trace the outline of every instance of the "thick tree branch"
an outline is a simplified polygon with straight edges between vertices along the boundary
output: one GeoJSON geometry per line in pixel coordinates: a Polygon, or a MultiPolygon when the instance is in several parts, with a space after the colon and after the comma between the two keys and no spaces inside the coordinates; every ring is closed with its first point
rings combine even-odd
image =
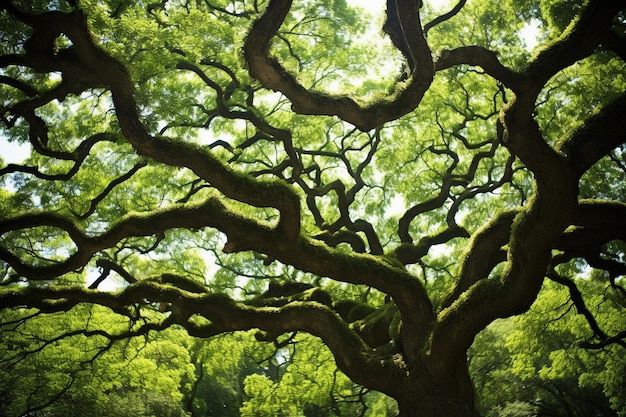
{"type": "MultiPolygon", "coordinates": [[[[499,260],[496,250],[504,242],[504,237],[510,226],[509,246],[506,267],[500,277],[486,280],[486,276],[465,277],[469,280],[461,285],[471,285],[465,292],[454,290],[459,295],[457,299],[448,298],[449,307],[441,311],[438,318],[438,325],[434,332],[432,345],[433,367],[442,366],[443,358],[459,350],[464,351],[471,344],[475,335],[494,319],[501,317],[506,317],[526,311],[534,300],[547,272],[553,246],[566,244],[567,240],[545,236],[566,228],[557,220],[559,210],[551,210],[550,214],[537,212],[536,199],[529,207],[529,211],[522,211],[506,213],[500,217],[502,224],[494,223],[495,230],[488,227],[480,232],[475,239],[479,241],[491,234],[495,238],[482,244],[494,255],[494,262],[499,260]],[[516,215],[511,225],[510,223],[512,214],[516,215]]],[[[576,207],[575,212],[570,218],[570,223],[584,226],[582,233],[593,239],[597,236],[603,236],[604,242],[617,238],[624,239],[624,219],[626,215],[626,206],[622,203],[584,200],[576,207]]],[[[463,265],[462,274],[473,272],[488,273],[488,269],[472,261],[463,265]]],[[[559,232],[560,237],[569,237],[570,230],[564,234],[559,232]]]]}
{"type": "Polygon", "coordinates": [[[522,74],[513,71],[502,64],[497,57],[497,53],[480,46],[466,46],[448,50],[441,51],[435,64],[436,71],[441,71],[461,64],[465,64],[480,67],[489,75],[514,91],[518,91],[523,90],[526,82],[526,77],[522,74]]]}
{"type": "Polygon", "coordinates": [[[416,359],[412,355],[418,352],[418,346],[425,341],[433,323],[433,307],[421,283],[400,266],[388,262],[378,257],[365,254],[345,254],[338,250],[333,249],[315,240],[302,238],[296,244],[285,250],[276,247],[272,248],[262,236],[256,233],[257,237],[241,232],[251,230],[249,225],[243,226],[241,231],[229,233],[225,228],[223,229],[229,237],[229,242],[225,247],[226,252],[237,250],[253,250],[271,255],[276,259],[286,264],[292,265],[303,271],[345,282],[372,286],[390,295],[400,311],[403,321],[402,336],[403,350],[410,360],[416,359]]]}
{"type": "Polygon", "coordinates": [[[48,226],[64,230],[75,244],[78,250],[64,261],[46,266],[33,267],[24,263],[16,256],[4,248],[0,249],[0,258],[8,262],[17,273],[32,280],[49,280],[71,271],[77,270],[85,266],[94,254],[99,251],[113,246],[124,238],[136,236],[148,236],[161,233],[170,228],[192,228],[196,229],[217,224],[217,222],[227,222],[228,212],[218,199],[209,199],[199,203],[180,205],[147,213],[130,213],[122,217],[112,224],[109,230],[100,235],[90,236],[76,223],[60,215],[49,213],[34,213],[0,221],[0,235],[10,231],[26,229],[43,226],[48,226]]]}
{"type": "Polygon", "coordinates": [[[415,347],[424,341],[434,318],[431,304],[421,284],[400,267],[368,255],[347,255],[332,249],[314,240],[302,238],[288,246],[284,245],[277,231],[268,226],[233,212],[217,199],[208,199],[203,202],[178,206],[149,213],[130,213],[111,226],[109,231],[94,237],[87,236],[76,224],[60,216],[49,214],[30,214],[1,222],[0,232],[47,225],[59,228],[67,232],[80,250],[61,263],[40,267],[29,266],[4,249],[0,253],[0,257],[6,261],[20,274],[34,280],[48,280],[84,266],[96,252],[111,247],[124,238],[134,236],[147,236],[173,228],[193,228],[212,227],[225,232],[229,239],[223,251],[230,252],[249,250],[267,254],[284,263],[296,266],[302,270],[342,281],[373,286],[391,295],[403,315],[407,333],[404,342],[414,346],[406,352],[416,352],[415,347]]]}
{"type": "Polygon", "coordinates": [[[389,361],[383,361],[384,357],[378,357],[347,325],[335,312],[320,304],[308,302],[292,302],[281,307],[255,307],[235,302],[222,294],[194,293],[169,285],[163,285],[149,280],[138,282],[117,293],[105,293],[84,288],[50,287],[33,287],[0,290],[0,304],[7,307],[33,306],[47,312],[68,311],[78,303],[87,302],[108,307],[115,311],[123,311],[128,306],[149,302],[168,303],[172,305],[172,312],[162,321],[151,321],[136,329],[116,335],[96,330],[80,334],[103,336],[110,340],[119,340],[177,324],[182,325],[193,336],[206,337],[227,332],[256,329],[278,334],[291,331],[304,331],[321,338],[334,354],[339,367],[355,381],[393,395],[397,392],[389,392],[390,382],[402,376],[407,371],[389,361]],[[210,324],[198,324],[189,318],[195,315],[199,315],[209,320],[210,324]]]}
{"type": "Polygon", "coordinates": [[[465,252],[461,258],[461,264],[459,268],[459,277],[454,288],[442,303],[442,308],[447,308],[455,301],[467,290],[478,281],[487,278],[489,274],[497,264],[506,261],[506,251],[504,248],[510,238],[511,228],[518,211],[509,211],[502,213],[490,222],[474,233],[468,244],[465,252]]]}
{"type": "Polygon", "coordinates": [[[446,369],[445,357],[455,357],[470,347],[475,335],[495,319],[522,313],[530,307],[541,287],[551,256],[552,245],[570,221],[570,209],[564,206],[562,198],[537,192],[527,207],[517,213],[512,225],[506,265],[500,277],[489,280],[479,280],[466,291],[454,302],[440,313],[437,327],[434,332],[432,349],[433,361],[433,371],[437,372],[437,366],[446,369]],[[561,203],[561,210],[555,208],[561,203]]]}
{"type": "Polygon", "coordinates": [[[623,202],[595,200],[581,200],[575,217],[572,223],[574,227],[567,229],[555,243],[555,248],[563,252],[566,257],[566,261],[575,257],[586,257],[597,253],[599,248],[610,241],[618,239],[626,241],[626,206],[623,202]]]}
{"type": "Polygon", "coordinates": [[[592,115],[579,127],[566,138],[562,140],[557,149],[565,155],[569,164],[576,174],[579,177],[603,157],[609,154],[611,150],[626,142],[626,94],[622,96],[597,111],[592,115]]]}
{"type": "Polygon", "coordinates": [[[431,55],[421,30],[418,3],[412,0],[396,0],[401,26],[406,37],[406,41],[416,65],[415,69],[408,81],[408,85],[400,92],[379,102],[363,107],[351,98],[344,96],[332,96],[307,90],[273,58],[269,57],[269,51],[271,40],[282,24],[291,7],[291,0],[271,0],[264,14],[253,24],[244,45],[244,55],[249,67],[250,74],[261,82],[266,88],[281,92],[290,99],[294,111],[301,114],[334,115],[354,125],[361,130],[367,131],[408,113],[417,107],[433,79],[434,71],[431,55]]]}
{"type": "Polygon", "coordinates": [[[176,166],[185,166],[191,169],[199,176],[209,182],[226,196],[257,207],[276,207],[282,214],[277,228],[281,231],[282,239],[285,244],[299,236],[300,220],[300,205],[298,197],[288,186],[280,182],[259,181],[232,171],[206,150],[199,147],[149,135],[139,119],[133,94],[134,88],[129,75],[121,64],[94,44],[87,27],[84,15],[80,11],[69,14],[57,13],[49,13],[29,17],[33,22],[34,32],[27,44],[26,61],[39,71],[60,71],[67,77],[77,76],[82,79],[90,79],[99,84],[110,86],[116,111],[123,133],[132,145],[141,153],[163,163],[176,166]],[[72,42],[73,46],[61,58],[48,51],[54,40],[60,33],[64,33],[72,42]]]}
{"type": "Polygon", "coordinates": [[[578,19],[573,22],[555,42],[539,52],[529,64],[525,72],[526,76],[533,81],[537,93],[551,77],[561,70],[592,54],[606,35],[612,25],[615,16],[626,7],[626,0],[607,1],[599,0],[589,0],[584,8],[578,19]]]}
{"type": "Polygon", "coordinates": [[[626,1],[621,0],[613,2],[590,1],[578,20],[573,23],[563,34],[560,38],[540,51],[533,59],[522,73],[515,72],[500,63],[495,52],[479,46],[469,46],[448,50],[441,51],[435,65],[436,72],[461,64],[467,64],[481,67],[488,74],[505,85],[516,93],[526,97],[526,106],[531,112],[537,95],[547,81],[559,71],[592,54],[608,32],[614,16],[626,6],[626,1]]]}
{"type": "MultiPolygon", "coordinates": [[[[571,224],[576,212],[577,183],[580,172],[575,172],[565,159],[545,142],[532,115],[537,95],[547,80],[557,72],[592,53],[611,24],[613,17],[626,5],[624,1],[611,3],[591,1],[587,6],[580,17],[561,38],[538,54],[523,73],[523,83],[518,86],[509,85],[517,94],[503,109],[500,121],[506,130],[505,144],[534,174],[536,182],[535,194],[525,209],[518,213],[512,227],[506,266],[499,280],[481,280],[474,284],[456,301],[441,313],[438,327],[434,333],[432,352],[434,356],[455,354],[449,351],[450,346],[459,346],[463,350],[468,348],[475,334],[496,318],[518,314],[527,310],[539,291],[551,257],[551,248],[567,225],[571,224]]],[[[438,366],[442,360],[435,360],[433,366],[438,366]]]]}
{"type": "Polygon", "coordinates": [[[626,39],[612,31],[609,31],[603,38],[602,43],[602,47],[607,49],[615,53],[622,61],[626,61],[626,39]]]}

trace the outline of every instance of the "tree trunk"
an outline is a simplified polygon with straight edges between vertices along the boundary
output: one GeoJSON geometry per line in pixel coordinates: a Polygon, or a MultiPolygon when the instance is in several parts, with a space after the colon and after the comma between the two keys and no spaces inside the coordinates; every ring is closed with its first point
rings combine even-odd
{"type": "Polygon", "coordinates": [[[398,417],[480,417],[474,407],[473,401],[469,403],[456,398],[433,396],[434,397],[418,399],[420,398],[407,399],[403,401],[398,401],[399,411],[398,417]]]}
{"type": "Polygon", "coordinates": [[[474,389],[465,360],[459,361],[453,372],[444,377],[434,377],[427,371],[421,372],[405,381],[407,383],[402,398],[398,399],[399,417],[480,417],[475,408],[475,394],[474,389]]]}

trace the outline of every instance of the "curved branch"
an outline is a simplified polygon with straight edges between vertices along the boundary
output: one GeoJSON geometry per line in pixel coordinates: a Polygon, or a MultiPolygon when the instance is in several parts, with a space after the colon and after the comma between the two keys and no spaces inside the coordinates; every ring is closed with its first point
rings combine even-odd
{"type": "Polygon", "coordinates": [[[454,288],[442,303],[442,308],[447,308],[455,301],[467,290],[478,281],[487,278],[494,267],[498,264],[506,260],[506,252],[503,248],[508,242],[510,238],[511,227],[518,211],[509,211],[501,214],[477,231],[472,237],[465,252],[461,257],[461,264],[459,268],[459,277],[454,288]]]}
{"type": "Polygon", "coordinates": [[[431,152],[449,155],[453,161],[452,165],[445,172],[439,195],[427,201],[411,207],[398,222],[398,233],[403,243],[395,251],[400,261],[404,264],[414,263],[427,254],[432,245],[444,243],[456,237],[470,237],[466,230],[456,224],[455,217],[464,201],[472,198],[481,193],[489,193],[511,179],[513,171],[512,166],[514,160],[512,156],[508,158],[504,173],[498,181],[492,180],[483,186],[468,187],[468,184],[474,179],[480,163],[483,159],[493,157],[500,144],[494,141],[489,150],[476,153],[473,157],[469,167],[464,174],[452,175],[459,162],[458,154],[448,149],[440,151],[430,148],[431,152]],[[441,207],[449,199],[454,200],[446,217],[448,227],[445,231],[433,236],[422,237],[417,244],[412,245],[413,239],[409,233],[410,224],[415,217],[422,213],[441,207]],[[467,188],[455,199],[450,195],[451,187],[460,185],[467,188]]]}
{"type": "Polygon", "coordinates": [[[459,162],[459,158],[457,154],[451,150],[447,149],[439,150],[432,146],[428,148],[432,153],[439,154],[447,154],[452,160],[452,164],[446,169],[440,190],[437,196],[426,201],[418,204],[409,208],[399,220],[398,225],[398,234],[402,243],[412,243],[413,239],[409,232],[411,222],[419,215],[433,210],[442,207],[449,197],[449,193],[451,188],[456,185],[464,185],[468,182],[466,179],[452,175],[459,162]]]}
{"type": "MultiPolygon", "coordinates": [[[[589,326],[593,332],[594,336],[604,342],[608,337],[606,333],[601,328],[593,315],[586,305],[581,292],[573,281],[565,277],[561,276],[554,271],[550,271],[547,276],[551,280],[567,287],[570,295],[570,298],[576,309],[579,314],[583,315],[589,326]]],[[[626,343],[622,342],[622,346],[626,348],[626,343]]]]}
{"type": "Polygon", "coordinates": [[[86,212],[76,216],[80,219],[85,219],[94,213],[99,203],[118,185],[128,180],[143,167],[147,166],[147,161],[140,161],[131,168],[128,172],[121,176],[111,181],[107,186],[101,193],[91,200],[90,205],[86,212]]]}
{"type": "Polygon", "coordinates": [[[538,93],[540,88],[559,71],[592,54],[603,40],[613,23],[615,16],[626,7],[626,0],[605,1],[599,0],[590,0],[586,5],[578,19],[573,22],[554,43],[539,52],[529,64],[525,73],[535,86],[534,90],[538,93]]]}
{"type": "Polygon", "coordinates": [[[496,53],[481,46],[465,46],[449,50],[444,50],[440,52],[438,58],[435,63],[435,70],[440,71],[457,65],[464,64],[481,67],[486,73],[506,86],[516,92],[524,89],[526,78],[524,75],[513,71],[502,64],[499,60],[496,53]]]}
{"type": "Polygon", "coordinates": [[[367,131],[408,113],[417,107],[433,79],[434,71],[431,55],[422,33],[417,2],[410,0],[397,0],[398,11],[409,48],[417,65],[405,89],[394,96],[388,97],[382,101],[369,106],[363,107],[351,98],[344,96],[332,96],[307,90],[290,74],[282,66],[276,59],[269,57],[270,42],[282,24],[291,7],[291,0],[271,0],[265,12],[253,25],[244,44],[244,54],[251,76],[259,80],[266,88],[281,92],[292,101],[292,110],[300,114],[333,115],[353,124],[361,130],[367,131]]]}
{"type": "MultiPolygon", "coordinates": [[[[543,278],[549,269],[552,249],[564,243],[563,237],[573,232],[567,231],[564,235],[565,224],[582,225],[587,236],[601,235],[606,236],[624,236],[624,220],[626,216],[626,204],[619,202],[608,202],[584,200],[577,205],[572,215],[566,214],[563,205],[561,210],[538,208],[541,197],[536,194],[529,206],[516,212],[514,220],[510,225],[510,234],[506,265],[500,277],[487,280],[480,278],[439,314],[439,324],[433,335],[432,354],[434,366],[446,367],[444,359],[458,350],[465,351],[471,344],[475,335],[495,318],[506,317],[526,311],[531,305],[543,282],[543,278]]],[[[504,241],[504,233],[509,227],[510,217],[514,213],[509,213],[500,218],[504,222],[492,232],[499,236],[493,244],[492,253],[496,246],[504,241]]]]}
{"type": "Polygon", "coordinates": [[[621,11],[626,5],[626,0],[617,0],[612,2],[598,1],[589,1],[579,18],[564,32],[560,38],[540,51],[532,60],[523,72],[517,73],[501,64],[497,57],[496,53],[480,46],[469,46],[448,50],[441,51],[435,65],[436,72],[460,64],[480,66],[488,74],[515,92],[526,97],[530,113],[537,95],[548,80],[561,70],[592,54],[601,42],[606,40],[615,15],[621,11]]]}
{"type": "Polygon", "coordinates": [[[113,246],[121,240],[128,237],[147,236],[161,233],[170,228],[192,228],[196,229],[213,225],[220,221],[224,221],[224,216],[228,216],[228,210],[216,199],[209,199],[198,203],[183,205],[178,205],[168,208],[146,213],[130,213],[122,217],[110,227],[109,231],[97,236],[90,236],[77,224],[61,215],[49,213],[41,213],[29,214],[9,219],[0,220],[0,235],[10,231],[45,226],[58,228],[66,232],[78,247],[78,251],[68,257],[65,261],[46,266],[36,267],[25,264],[17,257],[5,249],[0,249],[0,258],[8,262],[17,273],[32,280],[49,280],[69,272],[82,268],[96,252],[113,246]]]}
{"type": "Polygon", "coordinates": [[[603,157],[609,154],[611,150],[626,142],[626,95],[623,95],[603,108],[597,111],[558,145],[557,150],[564,153],[570,166],[579,177],[603,157]]]}
{"type": "Polygon", "coordinates": [[[228,253],[247,250],[264,253],[286,264],[294,265],[300,270],[346,282],[372,286],[391,295],[402,313],[407,335],[403,341],[413,346],[405,352],[417,352],[418,343],[423,343],[434,319],[432,306],[422,285],[402,268],[369,255],[347,255],[332,249],[312,239],[301,238],[287,246],[280,238],[280,233],[266,225],[229,210],[218,198],[211,198],[199,203],[181,205],[148,213],[131,213],[123,217],[106,232],[98,236],[89,237],[74,223],[60,216],[52,214],[34,214],[17,217],[0,223],[0,232],[46,225],[64,229],[75,242],[79,250],[63,262],[43,267],[34,267],[23,263],[15,256],[4,249],[0,251],[0,259],[4,259],[19,274],[33,280],[48,280],[84,266],[96,252],[111,247],[124,238],[134,236],[147,236],[173,228],[192,228],[213,227],[225,233],[229,239],[223,250],[228,253]]]}
{"type": "Polygon", "coordinates": [[[612,344],[616,344],[626,349],[626,330],[620,332],[613,336],[610,336],[600,328],[600,326],[592,313],[588,308],[579,289],[573,281],[567,278],[561,276],[552,270],[548,275],[548,278],[568,288],[571,300],[579,314],[583,315],[589,326],[593,332],[595,338],[599,339],[599,342],[595,342],[587,341],[579,343],[581,347],[589,349],[600,349],[612,344]]]}
{"type": "Polygon", "coordinates": [[[448,12],[444,14],[437,17],[431,21],[425,24],[423,30],[426,35],[430,29],[431,29],[435,26],[445,21],[450,19],[460,12],[463,7],[464,7],[467,0],[459,0],[459,2],[448,12]]]}
{"type": "Polygon", "coordinates": [[[24,82],[20,81],[8,76],[0,75],[0,84],[3,84],[11,86],[23,92],[26,96],[30,97],[34,97],[38,95],[38,91],[29,85],[24,82]]]}
{"type": "Polygon", "coordinates": [[[345,230],[342,230],[335,233],[331,233],[327,231],[325,231],[314,236],[316,240],[317,239],[324,242],[329,246],[335,248],[341,243],[345,243],[351,246],[353,251],[359,253],[365,253],[366,249],[365,241],[360,237],[357,233],[345,230]]]}
{"type": "Polygon", "coordinates": [[[161,285],[151,281],[140,281],[116,293],[106,293],[83,288],[53,287],[31,287],[0,291],[0,306],[15,307],[23,305],[35,306],[44,311],[67,311],[78,303],[87,302],[108,307],[117,312],[124,311],[127,306],[149,302],[170,303],[172,307],[168,317],[158,322],[148,322],[139,329],[114,335],[95,330],[90,334],[105,336],[112,341],[177,324],[181,325],[193,336],[207,337],[227,332],[256,329],[278,334],[290,331],[304,331],[321,338],[334,354],[338,366],[356,382],[389,393],[390,382],[404,374],[405,370],[378,356],[363,341],[335,312],[316,302],[292,302],[280,307],[255,307],[238,303],[223,295],[204,293],[191,293],[170,285],[161,285]],[[210,324],[198,324],[188,319],[194,315],[199,315],[209,320],[210,324]]]}
{"type": "Polygon", "coordinates": [[[599,342],[595,342],[587,341],[579,343],[582,348],[594,350],[601,349],[613,344],[616,344],[625,348],[626,348],[626,331],[622,331],[612,336],[608,336],[599,342]]]}
{"type": "Polygon", "coordinates": [[[19,172],[29,174],[41,179],[53,181],[66,181],[73,177],[79,170],[84,160],[88,157],[92,147],[99,142],[106,141],[113,142],[117,139],[111,134],[105,133],[101,133],[92,136],[85,140],[72,152],[58,152],[60,151],[45,152],[40,145],[36,147],[39,153],[64,160],[70,160],[75,161],[73,165],[67,172],[60,174],[47,174],[40,171],[37,167],[31,166],[27,166],[16,164],[9,164],[0,170],[0,177],[10,173],[19,172]]]}
{"type": "Polygon", "coordinates": [[[149,135],[140,121],[133,93],[134,89],[129,74],[118,61],[96,46],[88,30],[85,16],[80,12],[68,13],[53,12],[32,16],[34,32],[27,44],[27,60],[34,67],[44,71],[56,71],[93,81],[97,84],[109,86],[122,131],[130,143],[142,154],[169,165],[188,167],[228,197],[256,207],[273,207],[278,209],[281,214],[277,228],[281,233],[281,240],[286,244],[299,236],[300,229],[300,202],[298,197],[289,186],[281,182],[259,181],[232,171],[205,149],[194,145],[181,143],[165,138],[157,138],[149,135]],[[62,32],[71,39],[73,46],[62,59],[46,52],[56,36],[62,32]]]}

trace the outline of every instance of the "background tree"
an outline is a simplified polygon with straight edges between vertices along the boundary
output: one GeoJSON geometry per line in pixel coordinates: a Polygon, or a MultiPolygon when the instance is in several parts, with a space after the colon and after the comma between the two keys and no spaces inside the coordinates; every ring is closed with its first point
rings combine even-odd
{"type": "MultiPolygon", "coordinates": [[[[13,2],[1,1],[1,73],[3,136],[31,148],[25,162],[4,164],[0,171],[4,185],[0,219],[1,307],[12,310],[5,327],[20,332],[34,314],[58,318],[58,314],[101,305],[116,318],[43,336],[44,343],[84,335],[111,344],[173,327],[199,338],[257,328],[256,339],[280,345],[284,333],[301,332],[316,336],[329,348],[339,369],[356,384],[392,396],[401,415],[473,416],[477,414],[466,354],[477,335],[496,319],[525,313],[547,281],[563,287],[589,330],[573,335],[582,346],[594,350],[626,347],[623,311],[626,295],[623,285],[626,206],[621,182],[624,178],[625,1],[554,1],[458,4],[442,15],[426,2],[395,0],[387,15],[367,29],[368,16],[340,1],[165,1],[158,3],[121,1],[13,2]],[[535,26],[540,46],[529,52],[520,34],[535,26]],[[401,54],[382,31],[405,38],[401,54]],[[597,316],[595,306],[610,301],[615,308],[597,316]],[[363,41],[364,30],[377,40],[363,41]]],[[[545,352],[555,366],[560,346],[545,352]]],[[[255,389],[262,389],[261,375],[251,376],[255,389]]],[[[58,378],[59,392],[71,383],[58,378]]]]}
{"type": "MultiPolygon", "coordinates": [[[[590,336],[583,316],[578,314],[567,289],[553,282],[547,282],[537,300],[528,313],[510,320],[496,322],[478,336],[470,351],[470,366],[480,400],[479,406],[487,416],[515,415],[562,416],[611,416],[624,415],[623,390],[625,383],[624,372],[623,347],[615,344],[599,352],[581,347],[578,343],[590,336]],[[515,408],[523,410],[514,414],[515,408]]],[[[597,285],[604,287],[601,281],[579,282],[581,290],[590,294],[588,302],[608,326],[618,329],[620,325],[612,321],[620,315],[623,305],[615,304],[615,298],[592,288],[597,285]]]]}
{"type": "Polygon", "coordinates": [[[180,330],[168,329],[151,340],[140,338],[129,339],[121,343],[114,343],[99,334],[98,327],[119,328],[111,313],[98,306],[81,306],[64,315],[59,313],[46,315],[30,310],[2,311],[3,337],[0,347],[2,361],[0,395],[0,414],[8,416],[38,415],[57,416],[79,416],[83,415],[102,416],[118,415],[184,417],[188,415],[181,406],[186,380],[190,379],[193,368],[183,342],[188,337],[180,330]]]}

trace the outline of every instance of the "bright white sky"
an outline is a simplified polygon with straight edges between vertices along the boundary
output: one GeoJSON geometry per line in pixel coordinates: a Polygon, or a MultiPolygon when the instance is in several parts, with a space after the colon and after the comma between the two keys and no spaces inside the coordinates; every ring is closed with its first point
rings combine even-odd
{"type": "Polygon", "coordinates": [[[21,146],[17,144],[7,142],[4,136],[0,135],[0,156],[5,163],[20,163],[29,156],[30,152],[30,146],[21,146]]]}

